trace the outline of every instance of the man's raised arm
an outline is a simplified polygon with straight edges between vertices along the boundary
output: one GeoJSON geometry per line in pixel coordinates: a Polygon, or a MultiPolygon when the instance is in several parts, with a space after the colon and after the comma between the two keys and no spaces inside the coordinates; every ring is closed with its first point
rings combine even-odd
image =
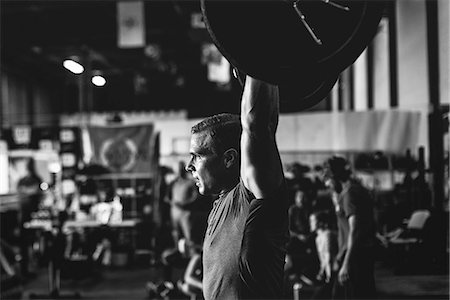
{"type": "Polygon", "coordinates": [[[264,198],[270,195],[282,184],[283,178],[283,170],[275,138],[275,133],[278,125],[279,109],[279,94],[278,87],[247,76],[242,98],[241,109],[241,120],[243,129],[241,140],[241,176],[246,188],[250,190],[256,198],[264,198]]]}

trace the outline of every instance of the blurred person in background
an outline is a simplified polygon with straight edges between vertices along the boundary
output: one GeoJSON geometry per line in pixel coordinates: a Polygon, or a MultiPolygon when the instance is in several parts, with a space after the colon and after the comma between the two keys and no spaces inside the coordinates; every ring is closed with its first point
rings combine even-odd
{"type": "Polygon", "coordinates": [[[289,191],[289,203],[290,205],[294,204],[295,200],[295,195],[296,191],[301,190],[305,193],[309,201],[313,201],[316,192],[315,187],[312,180],[305,175],[310,171],[310,167],[297,162],[295,162],[287,167],[286,178],[287,183],[289,191]]]}
{"type": "Polygon", "coordinates": [[[301,241],[305,241],[310,234],[309,219],[311,211],[311,207],[310,202],[303,190],[300,189],[295,192],[295,202],[290,206],[288,211],[289,217],[289,225],[290,233],[291,237],[294,237],[301,241]]]}
{"type": "Polygon", "coordinates": [[[181,238],[185,238],[187,243],[192,243],[192,229],[193,225],[192,214],[192,205],[197,199],[199,195],[195,182],[189,173],[185,169],[185,163],[181,161],[178,163],[177,176],[170,184],[168,192],[169,192],[168,196],[171,206],[172,235],[176,246],[181,238]]]}
{"type": "Polygon", "coordinates": [[[309,218],[311,213],[311,206],[308,198],[303,190],[299,189],[295,192],[294,203],[288,208],[289,224],[289,234],[290,236],[287,248],[286,263],[285,269],[288,275],[299,276],[303,275],[304,276],[311,277],[315,271],[316,259],[317,257],[315,251],[314,240],[311,235],[309,218]]]}
{"type": "Polygon", "coordinates": [[[168,199],[168,188],[169,190],[168,177],[174,172],[169,166],[159,166],[155,184],[156,188],[156,193],[153,205],[153,214],[151,222],[152,222],[153,226],[151,241],[153,248],[155,252],[152,261],[153,264],[159,259],[164,249],[172,246],[173,240],[171,230],[170,202],[168,199]]]}
{"type": "Polygon", "coordinates": [[[374,208],[373,200],[369,192],[352,174],[351,167],[348,161],[341,157],[333,156],[324,163],[324,174],[326,182],[333,191],[337,219],[338,229],[339,250],[334,268],[337,273],[337,279],[334,285],[333,294],[333,299],[374,299],[376,295],[374,275],[374,248],[376,243],[374,213],[374,208]]]}
{"type": "Polygon", "coordinates": [[[316,279],[319,285],[312,298],[315,299],[330,299],[332,294],[332,288],[334,283],[335,275],[333,271],[333,264],[338,251],[338,242],[336,233],[332,228],[330,215],[328,211],[315,211],[310,216],[310,224],[311,232],[315,233],[315,243],[320,263],[320,267],[316,279]]]}
{"type": "Polygon", "coordinates": [[[41,183],[43,182],[41,177],[37,174],[35,166],[35,161],[33,158],[29,158],[26,164],[25,175],[18,181],[17,186],[17,190],[19,194],[21,206],[21,219],[22,223],[30,221],[31,217],[31,213],[37,210],[39,206],[42,196],[41,183]]]}
{"type": "Polygon", "coordinates": [[[21,267],[22,276],[27,276],[32,275],[29,271],[29,247],[32,241],[32,237],[28,235],[23,225],[31,220],[32,213],[38,210],[43,194],[41,188],[42,179],[36,172],[35,160],[30,157],[26,163],[25,174],[17,183],[17,190],[19,195],[20,203],[19,221],[20,239],[21,267]]]}
{"type": "Polygon", "coordinates": [[[323,171],[323,167],[320,165],[314,165],[312,172],[312,179],[313,185],[316,190],[322,190],[326,189],[325,182],[324,184],[322,176],[323,171]]]}

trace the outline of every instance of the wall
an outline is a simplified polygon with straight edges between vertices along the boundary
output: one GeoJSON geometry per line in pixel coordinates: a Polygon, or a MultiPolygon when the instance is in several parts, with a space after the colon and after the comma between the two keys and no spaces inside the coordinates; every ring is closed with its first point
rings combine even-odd
{"type": "Polygon", "coordinates": [[[354,75],[354,83],[353,87],[354,101],[354,111],[363,111],[368,110],[368,79],[367,68],[368,60],[367,62],[368,57],[367,48],[358,58],[353,65],[354,75]]]}
{"type": "Polygon", "coordinates": [[[28,104],[26,90],[26,85],[25,81],[19,77],[5,73],[2,69],[1,74],[1,98],[0,105],[1,103],[0,116],[1,126],[5,127],[13,125],[29,125],[31,122],[31,116],[29,112],[30,108],[28,104]]]}
{"type": "MultiPolygon", "coordinates": [[[[353,66],[354,77],[354,111],[385,109],[394,109],[393,104],[397,110],[415,111],[420,112],[419,144],[425,147],[426,162],[429,162],[429,134],[428,130],[429,124],[428,115],[430,111],[428,49],[427,22],[426,0],[395,0],[394,5],[395,19],[384,18],[380,23],[379,29],[370,46],[356,62],[353,66]],[[393,67],[396,67],[397,78],[390,78],[393,67]],[[370,67],[373,71],[371,80],[367,86],[370,67]],[[391,95],[397,96],[397,104],[391,102],[391,95]],[[390,44],[390,39],[395,37],[395,44],[390,44]],[[372,101],[372,108],[368,105],[370,97],[372,101]],[[396,66],[390,65],[392,59],[396,66]],[[389,31],[395,29],[395,32],[389,31]]],[[[439,57],[440,103],[449,105],[450,101],[449,89],[450,85],[450,50],[449,46],[450,34],[450,0],[438,0],[438,23],[439,29],[438,36],[439,57]]]]}
{"type": "Polygon", "coordinates": [[[446,0],[438,0],[438,15],[439,37],[439,49],[440,71],[440,102],[444,104],[450,104],[450,1],[446,0]]]}
{"type": "MultiPolygon", "coordinates": [[[[417,132],[420,125],[420,112],[392,111],[353,112],[337,113],[308,113],[286,114],[281,115],[277,132],[277,143],[284,163],[289,163],[295,161],[302,161],[311,165],[323,162],[324,158],[334,153],[365,152],[372,152],[376,150],[381,150],[389,153],[404,154],[408,148],[414,150],[421,144],[417,132]]],[[[161,163],[167,165],[174,165],[179,160],[187,160],[189,156],[189,142],[191,126],[198,122],[198,118],[188,120],[176,120],[170,121],[158,120],[154,122],[156,130],[160,131],[160,145],[161,163]]]]}
{"type": "Polygon", "coordinates": [[[58,86],[52,86],[51,83],[41,82],[36,79],[30,79],[27,75],[2,69],[0,70],[1,82],[0,105],[0,127],[9,127],[17,125],[30,125],[39,127],[50,126],[57,124],[59,111],[59,104],[62,99],[58,94],[58,86]]]}
{"type": "MultiPolygon", "coordinates": [[[[295,161],[302,161],[311,165],[323,162],[324,159],[333,153],[370,152],[380,150],[389,153],[404,154],[407,149],[415,150],[421,143],[417,133],[420,126],[420,113],[394,110],[386,110],[384,111],[349,112],[321,112],[286,114],[280,116],[276,139],[284,163],[289,163],[295,161]]],[[[160,133],[160,163],[175,168],[179,160],[189,160],[190,128],[201,119],[185,119],[180,113],[180,118],[143,118],[138,122],[139,118],[129,118],[128,114],[124,112],[123,124],[128,125],[142,123],[142,120],[153,123],[156,131],[160,133]]],[[[91,117],[91,125],[106,125],[107,114],[96,114],[91,117]]],[[[79,117],[74,115],[61,117],[61,125],[70,126],[75,125],[79,117]]]]}
{"type": "Polygon", "coordinates": [[[373,51],[374,59],[373,78],[374,82],[373,97],[373,105],[374,109],[390,109],[390,76],[389,53],[389,18],[383,18],[379,25],[378,32],[373,41],[373,51]]]}
{"type": "Polygon", "coordinates": [[[425,1],[419,0],[409,0],[407,1],[397,1],[397,5],[396,9],[397,15],[397,33],[398,41],[397,45],[398,51],[398,79],[399,101],[399,107],[409,109],[427,110],[429,103],[429,97],[428,93],[429,89],[428,80],[427,36],[426,13],[425,1]]]}

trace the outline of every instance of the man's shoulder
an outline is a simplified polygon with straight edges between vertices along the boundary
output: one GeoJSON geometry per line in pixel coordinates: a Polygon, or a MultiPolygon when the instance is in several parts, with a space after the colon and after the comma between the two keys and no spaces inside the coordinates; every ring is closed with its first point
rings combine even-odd
{"type": "Polygon", "coordinates": [[[231,208],[231,211],[234,216],[237,216],[243,213],[245,214],[248,209],[249,204],[253,198],[253,196],[250,191],[246,189],[242,181],[241,181],[234,186],[234,187],[221,197],[219,197],[219,202],[223,205],[231,208]]]}

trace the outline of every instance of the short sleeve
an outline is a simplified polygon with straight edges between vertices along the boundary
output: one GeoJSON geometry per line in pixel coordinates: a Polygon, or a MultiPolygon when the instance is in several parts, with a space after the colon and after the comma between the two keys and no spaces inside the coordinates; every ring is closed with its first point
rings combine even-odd
{"type": "Polygon", "coordinates": [[[241,283],[241,297],[247,299],[279,299],[282,294],[283,273],[284,262],[286,251],[286,246],[288,239],[287,191],[284,185],[270,197],[262,199],[255,199],[251,201],[249,212],[246,222],[240,255],[239,268],[241,283]]]}
{"type": "Polygon", "coordinates": [[[250,203],[255,197],[251,191],[246,188],[244,183],[241,178],[239,183],[237,192],[239,193],[239,199],[243,199],[246,200],[247,203],[250,203]]]}
{"type": "Polygon", "coordinates": [[[249,205],[253,199],[255,199],[254,195],[246,188],[242,180],[241,180],[234,190],[233,193],[231,208],[231,212],[234,217],[238,217],[239,216],[241,211],[244,210],[248,209],[249,205]]]}
{"type": "Polygon", "coordinates": [[[351,216],[356,214],[356,210],[357,208],[356,206],[358,194],[354,189],[350,188],[343,198],[343,207],[346,218],[348,218],[351,216]]]}

